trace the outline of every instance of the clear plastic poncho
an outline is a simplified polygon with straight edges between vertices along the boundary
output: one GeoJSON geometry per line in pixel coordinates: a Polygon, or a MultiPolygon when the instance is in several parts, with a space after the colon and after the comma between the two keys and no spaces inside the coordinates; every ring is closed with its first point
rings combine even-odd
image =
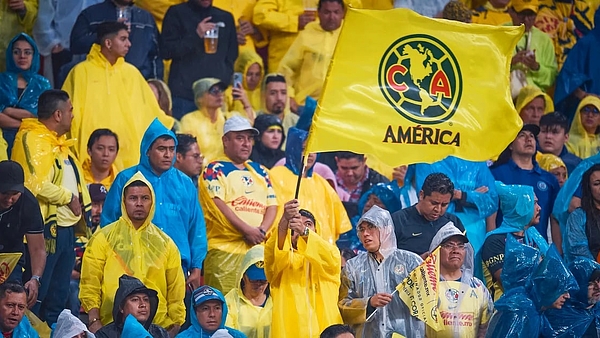
{"type": "Polygon", "coordinates": [[[416,254],[403,250],[397,249],[396,240],[393,224],[389,212],[377,206],[373,206],[358,222],[357,226],[364,222],[371,223],[379,229],[380,251],[384,258],[379,265],[370,252],[362,252],[356,257],[347,262],[342,275],[342,283],[340,294],[339,308],[345,323],[352,326],[356,332],[356,337],[377,338],[389,337],[394,333],[398,333],[406,337],[425,337],[424,323],[411,316],[409,309],[398,296],[394,295],[391,302],[383,308],[379,308],[371,320],[367,323],[366,318],[375,310],[368,305],[370,297],[377,293],[392,293],[408,274],[422,263],[422,259],[416,254]]]}
{"type": "Polygon", "coordinates": [[[70,310],[64,309],[59,315],[51,336],[52,338],[73,337],[85,332],[87,338],[95,338],[95,335],[89,331],[84,323],[78,318],[73,315],[70,310]]]}

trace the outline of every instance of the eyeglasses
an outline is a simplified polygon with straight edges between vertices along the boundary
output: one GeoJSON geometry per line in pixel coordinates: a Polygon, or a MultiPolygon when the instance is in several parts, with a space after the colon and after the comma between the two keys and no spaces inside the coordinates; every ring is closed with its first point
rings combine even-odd
{"type": "Polygon", "coordinates": [[[213,87],[208,90],[208,93],[215,96],[219,95],[223,93],[223,90],[219,87],[213,87]]]}
{"type": "Polygon", "coordinates": [[[597,108],[593,106],[586,106],[581,109],[581,113],[588,114],[592,114],[596,115],[600,114],[600,110],[597,108]]]}
{"type": "Polygon", "coordinates": [[[25,55],[26,56],[32,56],[34,52],[30,49],[20,50],[22,49],[13,49],[12,54],[15,56],[25,55]]]}
{"type": "Polygon", "coordinates": [[[459,244],[445,243],[447,244],[443,244],[440,246],[446,250],[451,251],[456,250],[461,251],[465,250],[466,247],[465,244],[459,244]]]}

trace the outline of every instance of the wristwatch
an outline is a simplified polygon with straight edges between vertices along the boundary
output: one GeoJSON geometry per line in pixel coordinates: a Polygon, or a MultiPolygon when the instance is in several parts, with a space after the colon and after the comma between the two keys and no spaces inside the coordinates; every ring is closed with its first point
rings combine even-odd
{"type": "Polygon", "coordinates": [[[36,275],[33,275],[31,278],[31,280],[35,280],[38,284],[38,287],[42,286],[41,285],[41,277],[36,275]]]}
{"type": "Polygon", "coordinates": [[[309,235],[309,228],[307,227],[306,226],[302,234],[301,235],[301,236],[306,237],[309,235]]]}

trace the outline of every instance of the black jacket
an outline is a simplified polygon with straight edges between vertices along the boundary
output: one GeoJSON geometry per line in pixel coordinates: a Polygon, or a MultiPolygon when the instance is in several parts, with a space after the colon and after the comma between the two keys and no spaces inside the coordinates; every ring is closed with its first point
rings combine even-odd
{"type": "Polygon", "coordinates": [[[95,333],[96,338],[120,338],[125,319],[120,311],[120,307],[128,296],[137,293],[143,293],[148,295],[150,299],[150,314],[148,320],[144,323],[142,323],[146,330],[151,334],[153,338],[169,338],[167,331],[165,329],[153,324],[152,323],[157,311],[159,299],[155,290],[149,289],[137,278],[125,275],[122,275],[119,279],[119,287],[115,295],[113,311],[113,322],[103,327],[95,333]]]}
{"type": "Polygon", "coordinates": [[[160,45],[161,55],[164,59],[172,60],[168,82],[173,96],[187,100],[194,101],[192,86],[196,80],[209,77],[217,78],[226,84],[231,84],[234,63],[238,56],[238,47],[235,23],[232,14],[212,6],[208,8],[203,8],[196,4],[196,0],[189,0],[188,2],[172,6],[168,10],[164,18],[160,45]],[[213,18],[209,21],[214,23],[223,22],[225,27],[219,29],[219,34],[217,50],[216,54],[206,54],[204,48],[204,41],[198,35],[196,31],[198,25],[201,21],[209,16],[213,18]]]}
{"type": "MultiPolygon", "coordinates": [[[[379,183],[389,183],[390,181],[388,178],[380,174],[376,171],[369,167],[369,174],[367,180],[363,183],[361,193],[361,197],[371,189],[375,185],[379,183]]],[[[358,210],[358,203],[350,202],[342,202],[345,208],[349,218],[351,218],[362,213],[362,210],[358,210]]]]}

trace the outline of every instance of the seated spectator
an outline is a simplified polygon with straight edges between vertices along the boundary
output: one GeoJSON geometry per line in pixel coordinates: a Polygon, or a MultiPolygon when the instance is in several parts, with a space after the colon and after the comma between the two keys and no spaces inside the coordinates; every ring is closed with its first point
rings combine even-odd
{"type": "Polygon", "coordinates": [[[49,81],[37,73],[40,69],[40,57],[39,52],[35,43],[31,37],[24,33],[20,33],[11,40],[6,50],[6,71],[0,74],[0,128],[2,129],[3,137],[8,145],[7,152],[10,157],[15,137],[23,119],[37,117],[38,99],[41,93],[51,88],[49,81]]]}
{"type": "Polygon", "coordinates": [[[79,15],[71,31],[70,49],[73,54],[87,54],[95,43],[97,34],[102,23],[117,20],[127,25],[131,40],[131,46],[124,57],[126,62],[136,67],[145,79],[163,79],[163,63],[158,50],[159,33],[153,18],[149,12],[134,5],[132,0],[105,0],[104,2],[93,5],[83,10],[79,15]],[[129,11],[129,18],[117,18],[118,10],[129,11]]]}
{"type": "MultiPolygon", "coordinates": [[[[294,128],[290,128],[287,140],[285,166],[276,166],[269,171],[272,183],[280,205],[294,198],[298,176],[304,174],[301,184],[298,197],[301,207],[312,212],[319,221],[319,237],[330,243],[335,243],[340,235],[351,230],[352,226],[343,205],[335,191],[323,177],[313,172],[312,168],[316,159],[316,154],[309,154],[306,166],[303,171],[302,156],[308,132],[294,128]]],[[[279,215],[283,214],[283,210],[279,210],[279,215]]]]}
{"type": "Polygon", "coordinates": [[[6,282],[0,285],[0,333],[3,337],[10,338],[39,338],[38,334],[31,325],[25,314],[27,307],[27,298],[26,289],[18,283],[6,282]]]}
{"type": "Polygon", "coordinates": [[[247,111],[247,104],[251,106],[252,111],[256,112],[260,111],[263,105],[263,91],[262,85],[265,73],[262,58],[252,49],[244,48],[240,53],[234,65],[234,72],[242,74],[242,88],[229,87],[225,92],[227,110],[232,111],[243,112],[247,111]]]}
{"type": "Polygon", "coordinates": [[[350,326],[346,325],[339,324],[335,324],[326,328],[321,334],[318,338],[355,338],[355,332],[350,326]]]}
{"type": "Polygon", "coordinates": [[[450,213],[446,212],[454,194],[454,186],[451,180],[443,173],[434,173],[427,176],[419,193],[419,202],[415,205],[398,211],[392,214],[392,218],[394,225],[398,248],[412,252],[425,257],[429,254],[428,250],[429,246],[435,235],[446,223],[451,222],[464,234],[465,229],[462,223],[458,217],[450,213]]]}
{"type": "MultiPolygon", "coordinates": [[[[131,315],[150,333],[153,338],[169,338],[169,335],[164,328],[152,323],[159,310],[160,301],[158,292],[145,286],[138,278],[124,274],[119,278],[118,287],[114,296],[114,303],[112,311],[112,322],[96,331],[96,338],[114,338],[127,337],[123,334],[124,329],[125,319],[131,315]]],[[[172,330],[171,337],[179,331],[172,330]]],[[[167,309],[169,316],[172,309],[167,309]]],[[[166,308],[160,307],[161,311],[166,308]]],[[[161,297],[164,301],[165,297],[161,297]]],[[[170,300],[166,299],[167,303],[170,300]]]]}
{"type": "Polygon", "coordinates": [[[204,156],[200,151],[196,138],[188,134],[177,134],[176,160],[174,166],[176,168],[188,176],[197,188],[198,186],[198,179],[201,172],[202,172],[204,160],[204,156]]]}
{"type": "Polygon", "coordinates": [[[289,128],[294,127],[298,121],[299,117],[290,111],[290,100],[288,96],[288,85],[284,76],[280,74],[266,74],[264,82],[264,91],[263,93],[265,100],[264,110],[258,113],[258,115],[263,114],[271,114],[277,116],[282,123],[284,135],[287,135],[289,128]]]}
{"type": "Polygon", "coordinates": [[[496,186],[500,200],[499,205],[500,210],[504,216],[502,224],[496,229],[487,233],[481,252],[481,256],[484,266],[483,270],[487,286],[494,300],[498,300],[505,290],[502,279],[504,264],[506,260],[506,245],[508,234],[511,234],[518,241],[532,247],[547,247],[547,242],[544,246],[544,240],[539,238],[540,234],[532,226],[540,222],[540,207],[537,203],[537,199],[533,191],[533,187],[516,185],[508,186],[497,181],[496,186]],[[527,242],[525,239],[525,233],[529,234],[527,242]]]}
{"type": "MultiPolygon", "coordinates": [[[[549,325],[545,316],[545,311],[549,309],[561,309],[570,296],[569,292],[578,290],[578,286],[573,276],[564,264],[553,244],[541,262],[533,271],[530,282],[525,286],[520,286],[510,290],[501,297],[495,304],[496,311],[489,322],[487,337],[493,338],[518,337],[539,337],[543,332],[545,336],[553,336],[555,333],[549,325]]],[[[532,259],[529,257],[522,257],[526,260],[532,259]]]]}
{"type": "Polygon", "coordinates": [[[199,0],[192,0],[177,4],[173,4],[168,10],[164,18],[160,44],[160,51],[163,58],[167,60],[172,60],[169,76],[168,83],[173,95],[173,116],[179,120],[186,114],[197,109],[194,100],[198,97],[192,90],[194,82],[199,79],[210,78],[216,78],[227,86],[231,83],[234,63],[238,56],[238,46],[236,25],[232,14],[214,6],[211,1],[199,0]],[[204,40],[206,32],[215,28],[218,23],[223,26],[218,26],[218,45],[215,53],[207,53],[204,46],[204,40]]]}
{"type": "Polygon", "coordinates": [[[574,155],[567,150],[566,144],[569,139],[569,123],[564,115],[557,112],[544,115],[540,120],[540,131],[538,138],[539,149],[544,153],[549,153],[560,157],[566,166],[568,173],[571,173],[575,168],[581,162],[580,158],[574,155]]]}
{"type": "Polygon", "coordinates": [[[539,0],[512,0],[508,10],[513,26],[525,25],[525,33],[516,45],[516,53],[513,57],[511,63],[511,70],[522,70],[526,76],[527,85],[534,85],[544,91],[553,85],[557,74],[557,66],[553,42],[550,37],[534,26],[536,15],[538,11],[539,4],[539,0]]]}
{"type": "Polygon", "coordinates": [[[533,85],[529,85],[522,88],[517,96],[515,106],[524,124],[533,124],[539,126],[540,124],[540,119],[546,114],[554,111],[554,106],[552,100],[549,95],[545,93],[537,87],[533,85]]]}
{"type": "MultiPolygon", "coordinates": [[[[123,60],[131,45],[129,41],[129,29],[126,24],[118,22],[105,22],[97,26],[97,37],[85,61],[81,62],[70,71],[62,88],[72,97],[74,109],[73,113],[74,117],[71,132],[72,137],[77,139],[74,152],[83,163],[87,160],[87,141],[94,130],[105,127],[118,135],[121,147],[114,164],[118,171],[134,165],[139,155],[139,145],[145,130],[156,116],[170,129],[175,121],[161,110],[146,81],[137,69],[123,60]]],[[[109,0],[99,6],[115,6],[109,0]]]]}
{"type": "Polygon", "coordinates": [[[568,150],[575,155],[583,159],[590,157],[596,154],[600,151],[600,98],[593,96],[588,96],[581,101],[575,113],[569,133],[569,138],[566,145],[568,150]]]}
{"type": "Polygon", "coordinates": [[[257,338],[268,338],[272,322],[273,300],[271,296],[268,282],[264,270],[264,246],[255,246],[247,252],[238,270],[238,279],[240,283],[237,287],[233,289],[225,296],[225,301],[228,309],[227,318],[225,325],[232,328],[240,331],[248,337],[257,338]]]}
{"type": "Polygon", "coordinates": [[[393,225],[389,212],[374,205],[359,221],[357,227],[360,241],[368,252],[361,252],[354,258],[347,262],[342,274],[342,285],[340,292],[339,308],[345,323],[351,325],[360,337],[384,337],[393,331],[406,337],[425,337],[425,325],[415,317],[410,316],[410,310],[398,296],[391,295],[395,288],[408,276],[410,272],[422,263],[422,259],[413,253],[397,248],[393,225]],[[371,315],[373,319],[367,320],[371,315]]]}
{"type": "Polygon", "coordinates": [[[341,260],[339,251],[335,245],[321,238],[319,234],[320,222],[308,211],[300,208],[298,200],[291,200],[285,204],[283,217],[279,221],[278,226],[267,241],[265,248],[265,272],[270,285],[273,298],[273,322],[271,328],[271,337],[316,337],[327,327],[333,324],[341,324],[342,320],[337,304],[340,285],[341,260]],[[288,314],[295,313],[294,317],[288,314]]]}
{"type": "Polygon", "coordinates": [[[472,22],[479,24],[486,24],[490,25],[501,26],[512,22],[510,15],[508,13],[508,6],[511,0],[489,0],[482,6],[477,7],[473,12],[472,22]]]}
{"type": "MultiPolygon", "coordinates": [[[[121,335],[123,337],[128,337],[149,338],[154,338],[131,313],[125,319],[122,330],[121,335]]],[[[164,336],[170,338],[169,333],[164,336]]]]}
{"type": "Polygon", "coordinates": [[[148,220],[170,237],[176,245],[180,256],[181,266],[186,277],[186,284],[190,284],[194,287],[200,285],[201,269],[206,254],[207,240],[203,213],[198,201],[198,193],[190,178],[183,173],[173,167],[175,160],[175,151],[177,144],[175,134],[155,119],[147,129],[141,142],[142,154],[139,159],[139,164],[120,172],[108,193],[101,217],[101,226],[104,227],[124,217],[122,204],[125,200],[122,192],[128,183],[136,174],[141,173],[154,189],[159,192],[153,200],[153,213],[148,220]]]}
{"type": "Polygon", "coordinates": [[[461,233],[454,225],[449,223],[442,227],[435,236],[429,248],[430,253],[439,247],[440,284],[438,286],[439,300],[438,309],[443,325],[442,331],[435,331],[428,326],[426,330],[428,338],[455,336],[460,337],[483,337],[487,331],[489,321],[493,312],[493,302],[487,289],[483,282],[474,276],[474,249],[468,238],[461,233]],[[466,313],[471,314],[470,316],[462,317],[466,313]]]}
{"type": "Polygon", "coordinates": [[[76,338],[93,338],[98,337],[90,332],[85,324],[77,317],[72,314],[70,310],[66,309],[59,314],[57,322],[55,327],[52,332],[52,337],[57,338],[61,337],[76,338]]]}
{"type": "Polygon", "coordinates": [[[246,336],[241,332],[225,325],[228,314],[228,307],[225,298],[218,289],[204,285],[193,291],[191,302],[194,309],[190,314],[191,318],[191,327],[177,335],[178,338],[201,338],[220,337],[245,338],[246,336]]]}
{"type": "Polygon", "coordinates": [[[88,184],[96,183],[101,184],[108,190],[111,186],[117,175],[118,171],[114,164],[116,158],[119,150],[119,144],[118,137],[115,133],[108,129],[97,129],[91,133],[88,140],[87,147],[87,153],[90,157],[82,163],[82,167],[85,181],[88,184]]]}
{"type": "Polygon", "coordinates": [[[539,164],[541,169],[549,172],[555,176],[558,182],[561,189],[568,177],[566,165],[564,163],[561,158],[552,154],[546,154],[538,153],[536,156],[536,160],[539,164]]]}
{"type": "Polygon", "coordinates": [[[148,83],[162,111],[168,116],[172,116],[172,97],[171,92],[169,88],[165,82],[159,79],[149,79],[148,83]]]}
{"type": "Polygon", "coordinates": [[[457,21],[465,23],[472,23],[472,15],[471,11],[463,2],[456,0],[452,0],[447,3],[444,7],[442,11],[442,19],[457,21]]]}
{"type": "Polygon", "coordinates": [[[347,151],[341,151],[336,154],[335,160],[337,167],[336,177],[337,189],[338,194],[345,204],[349,217],[354,217],[357,213],[356,206],[362,195],[368,191],[372,186],[378,183],[388,183],[390,180],[383,176],[371,168],[365,163],[367,159],[365,155],[355,153],[347,151]]]}
{"type": "Polygon", "coordinates": [[[285,140],[284,128],[282,123],[276,115],[264,114],[257,117],[254,122],[254,126],[260,133],[254,138],[254,144],[250,158],[251,160],[260,164],[271,170],[278,161],[285,157],[285,152],[281,150],[285,140]]]}
{"type": "MultiPolygon", "coordinates": [[[[0,22],[0,51],[7,50],[7,47],[14,36],[22,32],[26,32],[30,34],[38,14],[38,5],[37,1],[23,0],[14,1],[8,2],[0,8],[0,16],[2,19],[0,22]]],[[[10,58],[10,53],[5,60],[5,54],[0,52],[0,73],[6,70],[5,66],[10,58]]]]}
{"type": "Polygon", "coordinates": [[[144,285],[155,290],[158,294],[158,307],[153,322],[169,331],[171,337],[178,332],[185,319],[185,306],[183,301],[185,293],[185,281],[179,252],[173,240],[152,223],[155,207],[158,202],[152,186],[139,171],[129,179],[122,190],[123,197],[121,206],[124,213],[118,220],[97,231],[88,244],[85,252],[82,266],[80,299],[84,310],[88,313],[91,332],[98,332],[104,325],[115,321],[119,325],[119,309],[125,296],[131,294],[131,290],[137,288],[141,283],[132,288],[130,283],[125,284],[127,276],[118,281],[112,277],[128,274],[138,277],[144,285]],[[130,292],[122,292],[118,291],[122,288],[127,288],[130,292]]]}

